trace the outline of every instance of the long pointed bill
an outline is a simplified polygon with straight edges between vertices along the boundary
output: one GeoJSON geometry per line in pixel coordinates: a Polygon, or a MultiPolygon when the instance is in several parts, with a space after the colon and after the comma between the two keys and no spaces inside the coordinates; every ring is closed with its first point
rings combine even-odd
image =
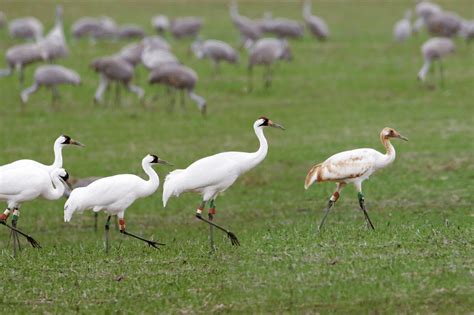
{"type": "Polygon", "coordinates": [[[285,129],[282,125],[275,123],[271,121],[269,121],[268,125],[271,127],[277,128],[282,130],[286,130],[285,129]]]}
{"type": "Polygon", "coordinates": [[[408,141],[408,138],[405,137],[401,135],[400,135],[397,137],[405,141],[408,141]]]}
{"type": "Polygon", "coordinates": [[[71,139],[69,144],[73,145],[82,146],[80,147],[84,147],[86,146],[78,141],[71,139]]]}
{"type": "Polygon", "coordinates": [[[158,163],[170,166],[174,166],[174,165],[166,161],[167,160],[158,159],[158,160],[157,164],[158,163]]]}

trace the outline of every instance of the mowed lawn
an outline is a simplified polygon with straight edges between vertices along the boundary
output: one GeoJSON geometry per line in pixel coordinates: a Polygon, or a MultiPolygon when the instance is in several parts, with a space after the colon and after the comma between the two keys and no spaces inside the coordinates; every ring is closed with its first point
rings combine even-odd
{"type": "MultiPolygon", "coordinates": [[[[246,92],[246,52],[242,52],[239,66],[223,65],[220,74],[214,76],[209,61],[196,59],[188,53],[189,40],[177,41],[167,37],[182,62],[196,70],[200,77],[196,92],[208,99],[208,117],[201,117],[195,105],[187,99],[185,112],[177,102],[173,112],[168,111],[169,101],[163,87],[147,85],[147,71],[140,66],[136,82],[146,89],[146,100],[140,104],[133,94],[122,91],[122,103],[115,103],[113,89],[102,106],[92,102],[99,78],[88,65],[93,58],[117,52],[127,42],[68,42],[71,55],[58,62],[79,72],[83,82],[80,87],[62,87],[59,108],[52,108],[48,89],[32,95],[27,106],[20,107],[18,77],[0,78],[0,133],[1,145],[0,164],[27,157],[50,164],[53,158],[52,143],[62,132],[86,144],[86,148],[70,147],[64,149],[64,165],[72,177],[105,176],[121,173],[144,175],[140,159],[151,152],[183,169],[198,158],[224,151],[255,151],[259,146],[251,125],[262,114],[285,126],[287,131],[265,130],[270,147],[265,162],[246,174],[218,199],[216,221],[236,233],[242,246],[233,248],[224,234],[217,232],[217,253],[209,254],[208,227],[193,217],[201,197],[191,193],[170,200],[167,209],[162,208],[161,186],[153,196],[137,201],[126,213],[127,229],[167,244],[158,251],[112,230],[112,251],[106,256],[103,245],[103,225],[106,216],[101,212],[98,232],[94,232],[92,212],[74,215],[71,223],[63,223],[63,200],[30,202],[23,205],[19,227],[34,236],[44,248],[35,251],[23,240],[23,252],[13,259],[8,229],[0,227],[1,313],[268,313],[471,313],[474,309],[473,248],[474,120],[473,116],[474,48],[456,38],[457,53],[444,61],[446,80],[443,88],[428,89],[415,80],[422,63],[420,46],[428,37],[425,32],[403,44],[392,44],[392,26],[414,1],[350,1],[314,1],[314,12],[324,17],[331,28],[331,40],[319,44],[308,33],[301,40],[289,40],[295,59],[290,63],[282,62],[275,67],[273,86],[266,91],[261,83],[262,69],[255,70],[255,90],[246,92]],[[330,214],[323,233],[316,233],[322,211],[336,185],[329,183],[314,185],[306,192],[302,186],[308,168],[337,152],[360,147],[383,149],[378,134],[386,125],[396,129],[409,138],[409,142],[393,141],[397,154],[396,162],[364,183],[364,193],[375,231],[366,230],[354,187],[348,186],[330,214]]],[[[171,17],[195,15],[204,17],[203,38],[223,39],[237,47],[239,37],[228,16],[227,1],[115,1],[64,2],[65,27],[68,38],[72,22],[82,16],[110,15],[119,23],[139,23],[151,34],[150,17],[161,12],[171,17]]],[[[9,19],[27,15],[37,16],[49,30],[54,22],[54,3],[49,1],[3,1],[0,6],[9,19]]],[[[301,2],[239,1],[240,13],[255,18],[270,9],[275,16],[301,19],[301,2]]],[[[440,2],[442,6],[473,19],[472,3],[468,0],[440,2]]],[[[21,42],[10,39],[5,28],[0,31],[0,52],[21,42]]],[[[156,169],[162,180],[174,168],[159,165],[156,169]]],[[[26,86],[31,84],[35,65],[26,69],[26,86]]]]}

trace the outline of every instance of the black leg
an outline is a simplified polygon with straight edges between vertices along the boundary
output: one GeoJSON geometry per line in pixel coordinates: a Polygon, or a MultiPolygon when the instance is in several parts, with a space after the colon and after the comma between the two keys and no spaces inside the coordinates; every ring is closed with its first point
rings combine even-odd
{"type": "Polygon", "coordinates": [[[98,229],[98,212],[94,212],[94,230],[97,231],[98,229]]]}
{"type": "Polygon", "coordinates": [[[364,213],[365,218],[368,225],[373,230],[375,230],[373,225],[368,215],[367,210],[365,206],[365,199],[363,194],[361,193],[363,192],[359,192],[358,194],[359,204],[361,209],[364,213]]]}
{"type": "Polygon", "coordinates": [[[11,226],[4,221],[0,221],[0,224],[2,224],[11,230],[16,232],[26,238],[31,245],[35,248],[41,248],[40,244],[33,238],[29,235],[16,228],[11,226]]]}
{"type": "Polygon", "coordinates": [[[196,213],[196,218],[197,218],[202,221],[206,222],[206,223],[219,229],[227,234],[232,244],[232,245],[236,245],[239,246],[240,244],[235,234],[223,227],[217,224],[202,217],[203,216],[199,213],[196,213]]]}
{"type": "Polygon", "coordinates": [[[331,200],[329,200],[328,204],[324,210],[324,215],[322,219],[318,228],[318,231],[322,231],[321,230],[324,224],[331,209],[335,202],[331,200]]]}
{"type": "Polygon", "coordinates": [[[137,235],[130,233],[125,230],[120,230],[121,233],[125,235],[130,236],[134,238],[138,239],[145,242],[150,246],[158,249],[158,246],[160,245],[164,245],[166,244],[157,242],[149,240],[148,240],[137,235]]]}
{"type": "Polygon", "coordinates": [[[106,222],[105,227],[105,252],[108,253],[109,249],[109,236],[110,224],[111,216],[109,215],[106,222]]]}

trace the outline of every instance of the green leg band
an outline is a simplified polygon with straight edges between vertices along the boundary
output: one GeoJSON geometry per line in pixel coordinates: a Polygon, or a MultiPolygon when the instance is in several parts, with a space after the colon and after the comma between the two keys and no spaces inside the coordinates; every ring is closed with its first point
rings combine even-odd
{"type": "Polygon", "coordinates": [[[362,192],[358,192],[358,197],[359,201],[360,201],[364,200],[364,196],[362,192]]]}
{"type": "Polygon", "coordinates": [[[215,204],[214,199],[211,199],[210,202],[210,208],[215,208],[215,204]]]}

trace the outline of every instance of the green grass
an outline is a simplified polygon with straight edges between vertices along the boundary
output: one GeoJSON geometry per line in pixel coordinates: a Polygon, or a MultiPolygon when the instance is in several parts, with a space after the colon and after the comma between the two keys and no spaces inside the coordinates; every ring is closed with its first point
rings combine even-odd
{"type": "MultiPolygon", "coordinates": [[[[188,42],[171,41],[174,52],[200,75],[196,92],[209,100],[209,116],[201,118],[194,104],[188,101],[186,113],[178,106],[169,114],[163,87],[146,85],[146,71],[141,67],[138,83],[146,89],[145,107],[137,103],[134,95],[122,92],[122,104],[114,104],[111,92],[108,105],[97,106],[91,101],[99,78],[87,65],[95,57],[115,52],[126,42],[90,44],[86,41],[70,44],[71,56],[59,62],[80,72],[84,84],[80,87],[61,87],[60,111],[51,108],[49,91],[43,90],[33,95],[23,110],[20,106],[17,77],[3,78],[0,82],[1,147],[0,164],[26,157],[49,163],[52,159],[52,141],[63,132],[85,143],[87,148],[65,148],[65,165],[72,177],[105,176],[120,173],[144,174],[139,164],[144,155],[152,152],[182,168],[203,156],[228,150],[253,151],[259,145],[251,127],[256,118],[265,115],[287,127],[287,131],[265,130],[270,146],[266,161],[237,181],[217,202],[217,221],[237,233],[242,246],[234,249],[224,235],[217,234],[218,253],[209,255],[208,227],[193,218],[200,197],[191,193],[170,201],[168,208],[162,209],[161,192],[136,202],[126,213],[128,229],[168,244],[158,251],[113,232],[111,253],[103,253],[103,231],[93,232],[93,214],[75,215],[69,224],[63,223],[63,200],[29,202],[23,206],[19,226],[37,238],[44,248],[35,250],[25,245],[20,257],[12,258],[7,229],[0,230],[1,308],[3,313],[206,313],[213,312],[266,313],[469,313],[473,311],[473,163],[474,123],[472,105],[473,49],[457,38],[457,53],[445,61],[446,87],[427,90],[415,80],[422,63],[419,47],[428,38],[425,33],[400,46],[391,44],[391,28],[413,1],[318,1],[315,7],[331,26],[332,38],[321,45],[307,35],[301,40],[291,41],[295,61],[276,66],[273,87],[265,91],[260,81],[262,70],[256,71],[255,92],[245,92],[245,53],[239,66],[223,65],[221,74],[213,78],[210,63],[187,56],[188,42]],[[377,136],[384,126],[392,126],[411,139],[408,143],[394,141],[398,157],[392,166],[374,175],[363,187],[375,231],[366,231],[353,186],[347,187],[329,217],[323,234],[315,231],[334,184],[320,184],[305,192],[302,183],[309,167],[336,152],[359,147],[383,149],[377,136]],[[159,94],[159,101],[151,101],[155,92],[159,94]]],[[[225,1],[111,2],[65,2],[66,30],[78,16],[108,14],[121,23],[139,23],[151,31],[148,20],[156,13],[203,16],[206,21],[202,36],[237,43],[237,33],[230,23],[225,1]]],[[[53,23],[54,2],[9,2],[0,5],[9,18],[26,15],[38,16],[48,29],[53,23]]],[[[300,17],[300,1],[278,3],[272,10],[275,16],[300,17]]],[[[271,7],[271,3],[241,1],[241,12],[254,18],[271,7]]],[[[471,1],[442,1],[442,6],[473,18],[471,1]]],[[[0,51],[19,42],[10,40],[5,29],[0,30],[0,51]]],[[[157,166],[161,179],[173,168],[157,166]]],[[[27,68],[28,86],[35,66],[27,68]]]]}

